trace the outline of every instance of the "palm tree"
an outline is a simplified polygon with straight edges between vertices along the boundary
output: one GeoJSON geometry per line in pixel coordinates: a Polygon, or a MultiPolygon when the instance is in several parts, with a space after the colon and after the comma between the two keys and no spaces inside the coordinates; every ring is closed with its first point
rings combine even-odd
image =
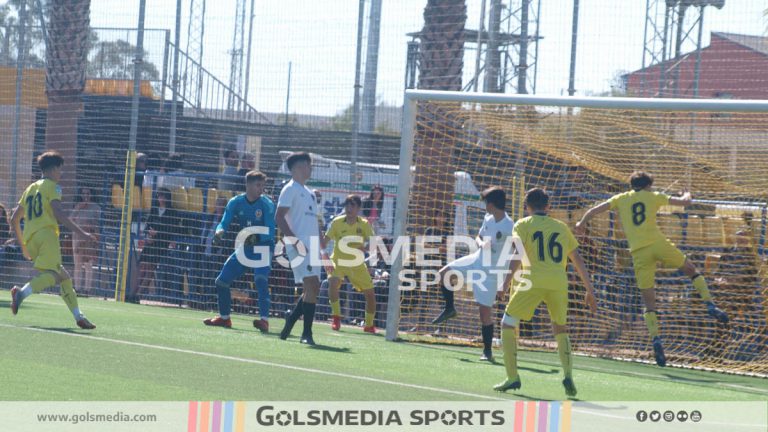
{"type": "Polygon", "coordinates": [[[46,129],[46,148],[58,150],[66,160],[64,178],[62,185],[65,195],[72,196],[76,184],[77,146],[77,123],[83,107],[81,98],[85,85],[85,79],[90,32],[90,0],[50,0],[48,8],[50,19],[46,44],[46,91],[48,98],[48,105],[46,129]]]}
{"type": "MultiPolygon", "coordinates": [[[[459,129],[446,120],[447,112],[438,106],[421,104],[417,116],[417,127],[415,141],[415,185],[412,200],[416,225],[422,229],[430,228],[434,235],[446,235],[452,225],[454,182],[453,152],[456,146],[456,135],[459,129]]],[[[464,34],[467,16],[467,8],[464,0],[428,0],[424,13],[424,26],[421,32],[421,58],[419,74],[419,89],[460,91],[462,87],[462,80],[464,49],[464,34]]]]}

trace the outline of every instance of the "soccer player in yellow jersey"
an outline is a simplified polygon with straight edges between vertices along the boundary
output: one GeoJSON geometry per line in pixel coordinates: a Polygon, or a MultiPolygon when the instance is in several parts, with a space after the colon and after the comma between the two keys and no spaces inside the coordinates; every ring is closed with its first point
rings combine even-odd
{"type": "Polygon", "coordinates": [[[657,262],[661,262],[665,267],[679,269],[691,278],[694,287],[707,307],[708,315],[723,323],[729,322],[727,314],[715,306],[704,277],[699,274],[696,268],[677,247],[662,234],[656,222],[656,214],[659,208],[667,204],[686,207],[692,204],[691,194],[686,192],[682,197],[672,197],[663,193],[652,191],[653,179],[649,174],[639,171],[633,173],[629,179],[632,190],[614,196],[608,200],[588,210],[576,226],[576,232],[583,235],[586,224],[597,215],[612,210],[616,211],[630,247],[638,288],[640,289],[645,306],[644,318],[651,337],[656,361],[659,366],[666,366],[666,361],[659,333],[655,291],[654,287],[657,262]]]}
{"type": "Polygon", "coordinates": [[[516,222],[512,236],[518,244],[522,242],[524,249],[524,259],[511,261],[504,285],[508,287],[514,278],[516,282],[502,320],[502,345],[507,376],[506,381],[493,387],[497,391],[516,390],[522,388],[517,368],[517,326],[521,320],[529,321],[541,302],[545,303],[551,319],[559,356],[564,372],[563,385],[568,396],[573,397],[577,392],[572,375],[572,361],[571,346],[566,326],[568,303],[568,289],[567,264],[569,258],[586,288],[585,302],[593,313],[597,310],[593,286],[584,262],[578,251],[578,243],[566,224],[547,215],[549,207],[549,196],[543,189],[535,188],[527,192],[525,202],[529,216],[516,222]]]}
{"type": "Polygon", "coordinates": [[[48,151],[38,156],[37,161],[43,178],[27,187],[11,217],[11,223],[25,258],[33,261],[33,265],[40,273],[21,288],[14,286],[11,291],[12,298],[11,309],[15,316],[23,300],[33,293],[38,293],[59,283],[62,298],[71,311],[78,326],[84,329],[96,328],[80,311],[75,290],[70,276],[63,266],[59,241],[59,223],[82,236],[95,242],[96,238],[73,223],[63,208],[61,201],[61,188],[58,184],[62,174],[63,159],[56,151],[48,151]],[[24,220],[23,232],[20,224],[24,220]]]}
{"type": "Polygon", "coordinates": [[[346,277],[356,290],[363,293],[366,303],[364,332],[375,334],[376,330],[374,323],[376,308],[376,301],[373,283],[366,262],[361,262],[351,266],[343,261],[353,261],[355,256],[344,251],[341,247],[342,243],[346,243],[345,249],[357,249],[364,250],[365,244],[374,234],[373,229],[366,219],[358,216],[362,205],[362,199],[357,195],[349,195],[344,202],[345,213],[333,219],[323,241],[323,249],[329,240],[334,240],[334,248],[331,258],[333,265],[333,270],[329,277],[329,296],[332,312],[332,329],[338,331],[341,324],[341,313],[339,297],[339,291],[342,281],[346,277]]]}

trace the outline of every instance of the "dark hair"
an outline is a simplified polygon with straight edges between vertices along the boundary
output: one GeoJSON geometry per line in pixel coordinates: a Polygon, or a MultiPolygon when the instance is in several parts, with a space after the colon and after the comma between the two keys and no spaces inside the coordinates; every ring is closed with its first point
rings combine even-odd
{"type": "Polygon", "coordinates": [[[163,168],[167,171],[171,171],[182,170],[183,166],[183,156],[179,154],[171,154],[165,162],[163,168]]]}
{"type": "Polygon", "coordinates": [[[637,191],[644,189],[649,186],[652,186],[653,182],[653,177],[649,174],[643,171],[636,171],[631,174],[629,181],[632,188],[637,191]]]}
{"type": "Polygon", "coordinates": [[[379,185],[374,185],[371,190],[368,198],[369,200],[373,200],[374,198],[374,192],[378,190],[379,191],[381,192],[381,198],[383,201],[384,197],[384,189],[379,185]]]}
{"type": "Polygon", "coordinates": [[[360,196],[358,195],[352,194],[347,196],[343,204],[346,206],[348,204],[354,204],[359,207],[363,206],[362,205],[362,200],[360,196]]]}
{"type": "Polygon", "coordinates": [[[487,203],[494,205],[497,209],[504,210],[506,206],[506,195],[503,189],[499,187],[493,186],[495,187],[490,187],[484,190],[481,194],[482,199],[487,203]]]}
{"type": "Polygon", "coordinates": [[[158,188],[157,191],[157,195],[158,199],[162,196],[166,202],[166,203],[171,204],[172,200],[172,194],[170,190],[166,188],[162,187],[164,188],[158,188]]]}
{"type": "Polygon", "coordinates": [[[293,166],[297,163],[302,162],[306,162],[311,164],[312,160],[310,155],[306,152],[293,152],[286,160],[286,165],[288,170],[292,170],[293,166]]]}
{"type": "Polygon", "coordinates": [[[249,183],[257,181],[265,181],[267,177],[266,176],[266,175],[259,171],[249,171],[245,176],[246,182],[249,183]]]}
{"type": "Polygon", "coordinates": [[[37,157],[37,163],[41,171],[45,172],[52,168],[61,167],[64,163],[64,159],[58,152],[54,151],[46,151],[37,157]]]}
{"type": "Polygon", "coordinates": [[[544,210],[549,203],[549,196],[547,192],[543,189],[539,188],[534,188],[527,191],[525,200],[527,205],[531,210],[536,211],[544,210]]]}
{"type": "Polygon", "coordinates": [[[230,157],[233,154],[231,153],[236,153],[236,150],[231,148],[230,148],[223,150],[223,157],[226,158],[230,157]]]}

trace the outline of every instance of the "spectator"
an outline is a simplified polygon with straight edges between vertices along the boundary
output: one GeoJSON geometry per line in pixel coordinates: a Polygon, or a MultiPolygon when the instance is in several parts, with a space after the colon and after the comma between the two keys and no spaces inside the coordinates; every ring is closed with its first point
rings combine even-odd
{"type": "MultiPolygon", "coordinates": [[[[98,243],[88,238],[73,232],[74,281],[77,287],[86,292],[94,290],[93,281],[93,268],[98,256],[98,243]]],[[[92,201],[92,190],[86,187],[81,189],[75,206],[71,214],[71,218],[73,222],[83,228],[88,233],[99,233],[100,207],[92,201]]]]}
{"type": "Polygon", "coordinates": [[[136,187],[151,186],[151,182],[150,182],[145,179],[145,171],[147,170],[148,158],[146,154],[142,153],[138,153],[136,159],[136,164],[134,180],[134,184],[136,187]]]}
{"type": "Polygon", "coordinates": [[[157,206],[151,210],[147,223],[147,233],[146,238],[140,259],[140,283],[139,292],[143,292],[148,288],[150,283],[154,280],[156,289],[168,289],[167,265],[164,265],[163,272],[158,279],[154,277],[160,263],[169,263],[171,250],[175,248],[174,235],[174,229],[180,225],[180,218],[176,210],[170,208],[172,196],[170,190],[161,187],[157,192],[157,206]]]}
{"type": "Polygon", "coordinates": [[[0,247],[1,247],[9,243],[9,241],[12,237],[11,238],[10,226],[7,217],[7,212],[4,206],[0,203],[0,247]]]}
{"type": "Polygon", "coordinates": [[[241,168],[236,173],[235,184],[234,188],[229,190],[234,190],[244,194],[245,191],[245,184],[242,180],[249,172],[255,170],[255,160],[254,155],[246,151],[242,156],[240,163],[241,168]]]}
{"type": "Polygon", "coordinates": [[[319,225],[321,232],[325,231],[326,225],[325,212],[325,208],[322,196],[320,191],[316,189],[311,190],[315,194],[317,205],[317,216],[319,225]]]}
{"type": "Polygon", "coordinates": [[[184,161],[182,155],[178,154],[172,154],[164,163],[161,171],[168,174],[174,174],[169,176],[163,175],[158,178],[158,187],[161,188],[172,189],[184,187],[189,188],[194,186],[194,179],[178,175],[184,173],[184,161]]]}
{"type": "Polygon", "coordinates": [[[714,280],[714,285],[719,288],[718,293],[722,296],[727,297],[731,306],[746,312],[750,309],[753,297],[759,289],[759,273],[757,263],[757,258],[751,245],[750,230],[743,229],[735,233],[735,242],[734,246],[726,249],[720,260],[718,276],[714,280]]]}
{"type": "Polygon", "coordinates": [[[380,231],[383,225],[381,218],[384,196],[384,190],[380,185],[376,185],[372,188],[368,197],[363,202],[362,210],[363,215],[374,228],[376,231],[380,231]]]}
{"type": "Polygon", "coordinates": [[[225,166],[221,174],[230,177],[218,179],[218,190],[233,191],[241,189],[242,177],[238,175],[239,156],[237,150],[229,148],[231,149],[225,149],[223,154],[225,166]]]}

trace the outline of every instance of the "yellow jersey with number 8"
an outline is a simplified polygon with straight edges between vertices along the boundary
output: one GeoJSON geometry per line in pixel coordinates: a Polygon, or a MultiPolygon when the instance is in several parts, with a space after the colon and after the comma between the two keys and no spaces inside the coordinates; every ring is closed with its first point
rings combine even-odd
{"type": "Polygon", "coordinates": [[[616,210],[631,251],[634,251],[652,244],[659,240],[667,239],[657,226],[657,211],[663,206],[669,203],[670,196],[663,193],[644,190],[637,191],[633,190],[613,196],[608,201],[611,210],[616,210]]]}
{"type": "Polygon", "coordinates": [[[27,187],[18,204],[24,210],[23,215],[24,226],[23,229],[23,240],[25,245],[33,235],[39,231],[45,229],[52,229],[58,237],[59,233],[59,226],[50,203],[54,200],[61,200],[62,194],[61,187],[51,179],[43,178],[27,187]]]}

